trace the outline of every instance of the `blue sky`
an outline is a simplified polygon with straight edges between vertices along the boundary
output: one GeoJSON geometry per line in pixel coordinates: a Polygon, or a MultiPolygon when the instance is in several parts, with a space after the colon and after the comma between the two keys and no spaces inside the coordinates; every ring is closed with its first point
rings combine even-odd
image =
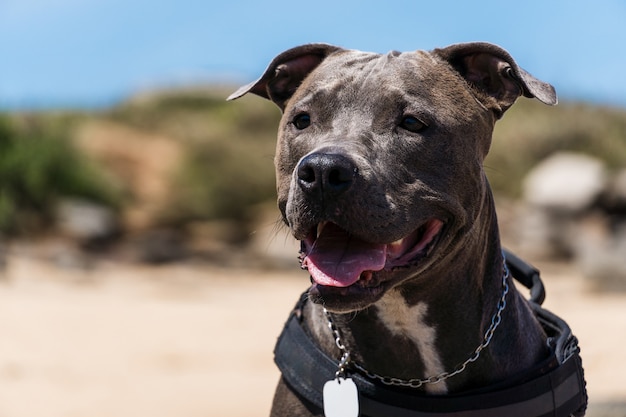
{"type": "Polygon", "coordinates": [[[201,82],[244,83],[256,78],[275,55],[285,49],[308,42],[326,42],[350,48],[374,51],[428,49],[453,43],[478,40],[496,43],[508,50],[521,66],[536,76],[555,85],[562,100],[573,99],[626,107],[626,2],[622,0],[570,1],[531,0],[523,2],[439,0],[435,1],[401,0],[378,1],[356,0],[273,1],[231,0],[0,0],[0,109],[92,106],[110,105],[134,93],[157,87],[182,86],[201,82]]]}

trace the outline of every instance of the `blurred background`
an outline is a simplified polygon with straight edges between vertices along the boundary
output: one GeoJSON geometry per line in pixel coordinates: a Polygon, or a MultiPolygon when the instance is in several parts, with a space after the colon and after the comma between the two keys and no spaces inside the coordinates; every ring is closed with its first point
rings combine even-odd
{"type": "Polygon", "coordinates": [[[590,416],[626,416],[626,367],[622,360],[626,338],[626,85],[622,73],[626,63],[626,4],[622,1],[530,1],[518,4],[495,2],[420,2],[318,1],[313,3],[233,1],[0,0],[0,416],[267,416],[278,373],[272,363],[272,348],[287,314],[309,281],[296,262],[298,246],[280,225],[275,204],[273,158],[279,111],[273,104],[254,96],[226,103],[229,92],[257,78],[277,53],[302,43],[321,42],[370,51],[430,49],[458,42],[487,41],[501,45],[529,72],[556,87],[561,102],[554,108],[521,98],[497,125],[492,148],[485,166],[496,196],[504,244],[541,268],[548,289],[547,306],[568,321],[581,342],[591,400],[590,416]]]}

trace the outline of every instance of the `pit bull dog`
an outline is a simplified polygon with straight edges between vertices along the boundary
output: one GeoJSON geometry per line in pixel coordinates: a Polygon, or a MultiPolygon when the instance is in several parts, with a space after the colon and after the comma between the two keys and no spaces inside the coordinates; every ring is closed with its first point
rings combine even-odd
{"type": "Polygon", "coordinates": [[[357,416],[484,416],[584,415],[582,405],[563,411],[572,391],[585,391],[578,371],[567,387],[551,378],[552,391],[510,394],[522,384],[538,385],[541,378],[563,364],[555,359],[554,340],[530,304],[516,289],[501,247],[493,198],[483,167],[495,124],[521,95],[552,105],[558,103],[554,88],[524,71],[504,49],[489,43],[464,43],[430,51],[369,53],[323,44],[309,44],[291,49],[277,56],[258,80],[237,90],[229,100],[251,92],[274,102],[282,111],[275,161],[279,207],[285,224],[301,243],[301,264],[310,274],[312,284],[287,326],[295,326],[301,340],[282,348],[277,362],[283,374],[275,394],[271,416],[357,416]],[[511,398],[490,404],[488,395],[507,390],[511,398]],[[337,373],[328,375],[323,364],[329,357],[337,373]]]}

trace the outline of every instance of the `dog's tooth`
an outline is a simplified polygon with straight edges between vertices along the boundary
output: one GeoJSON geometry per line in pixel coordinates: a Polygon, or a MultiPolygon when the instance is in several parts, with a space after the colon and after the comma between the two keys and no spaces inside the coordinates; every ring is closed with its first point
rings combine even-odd
{"type": "Polygon", "coordinates": [[[405,238],[401,238],[389,244],[390,247],[393,248],[398,248],[402,247],[402,246],[404,242],[405,238]]]}
{"type": "Polygon", "coordinates": [[[329,222],[325,221],[324,222],[320,222],[317,227],[317,236],[319,236],[322,232],[322,231],[327,224],[329,222]]]}

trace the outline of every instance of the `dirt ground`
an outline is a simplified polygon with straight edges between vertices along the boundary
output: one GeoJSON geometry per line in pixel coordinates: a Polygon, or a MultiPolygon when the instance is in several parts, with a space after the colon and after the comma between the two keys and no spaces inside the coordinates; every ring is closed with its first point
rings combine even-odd
{"type": "MultiPolygon", "coordinates": [[[[189,264],[149,267],[102,261],[95,268],[67,265],[61,267],[26,253],[19,253],[10,257],[0,282],[0,417],[80,417],[263,416],[267,415],[278,373],[272,361],[272,347],[289,311],[308,282],[306,274],[298,270],[261,272],[240,269],[236,270],[189,264]]],[[[626,416],[626,294],[591,294],[573,268],[566,265],[540,264],[548,292],[546,306],[566,319],[580,340],[591,402],[589,416],[626,416]]]]}

